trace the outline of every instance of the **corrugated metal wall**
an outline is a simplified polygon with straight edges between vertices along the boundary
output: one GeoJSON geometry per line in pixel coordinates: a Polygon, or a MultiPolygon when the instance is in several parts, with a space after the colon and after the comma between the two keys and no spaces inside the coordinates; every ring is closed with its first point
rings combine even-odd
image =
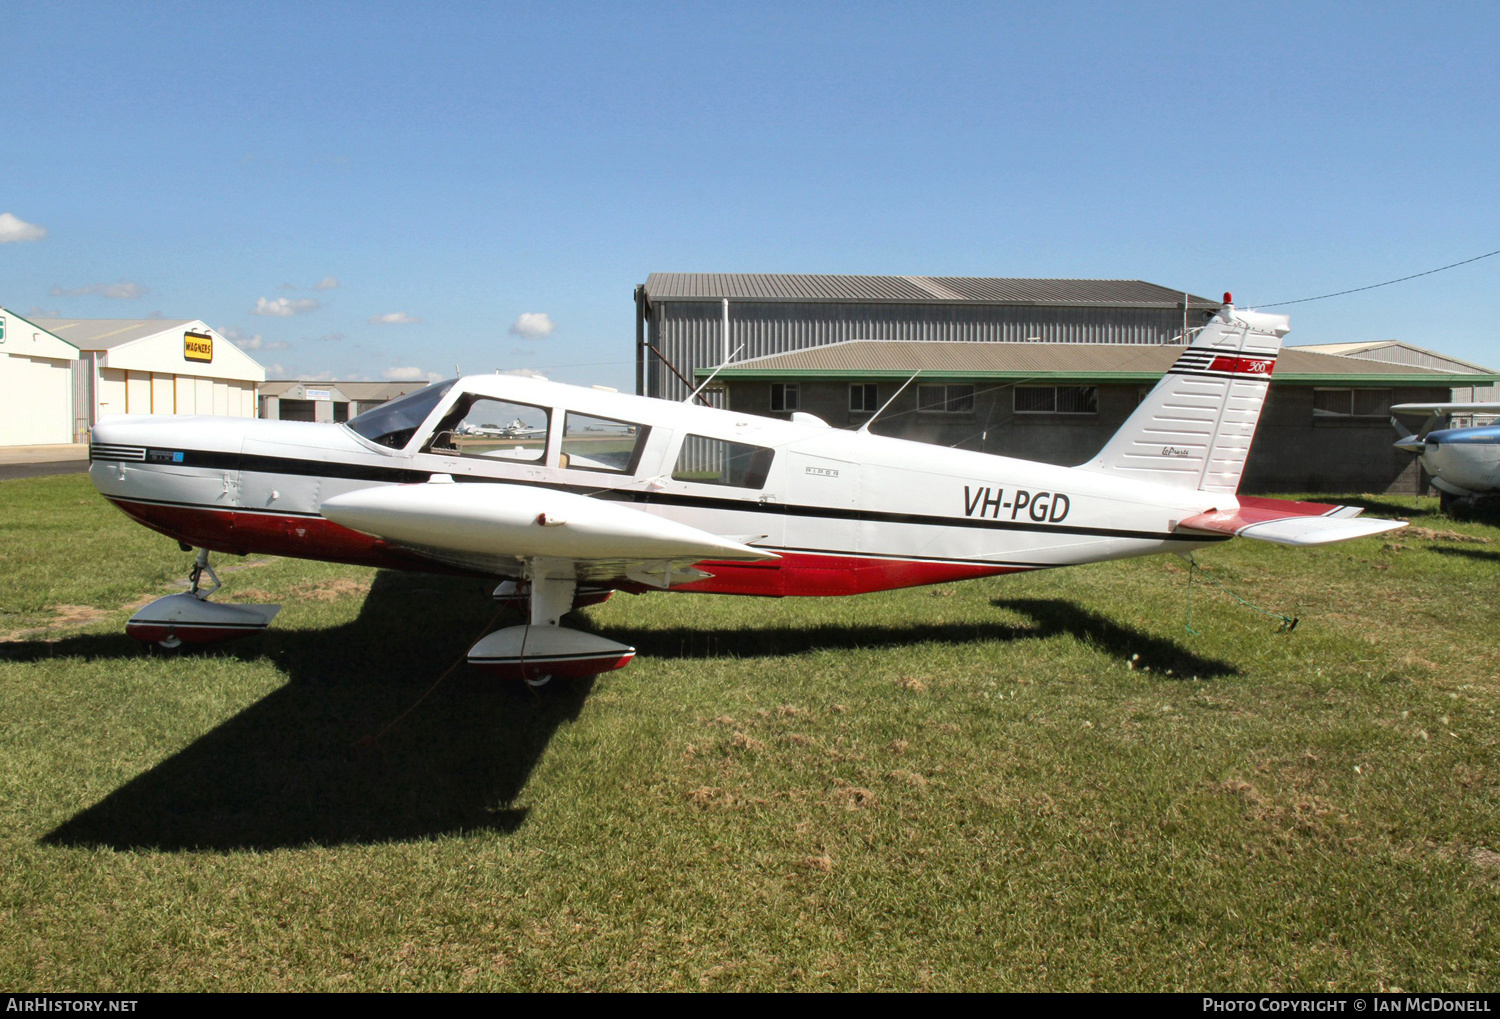
{"type": "Polygon", "coordinates": [[[95,405],[94,390],[96,353],[84,350],[79,359],[72,362],[72,441],[76,443],[87,442],[90,429],[94,421],[95,405]]]}
{"type": "MultiPolygon", "coordinates": [[[[1181,336],[1183,323],[1182,310],[1160,309],[930,304],[863,304],[730,301],[729,352],[743,344],[736,361],[853,339],[1015,342],[1160,344],[1181,336]]],[[[695,370],[720,364],[724,357],[723,314],[721,301],[656,301],[649,317],[650,341],[682,374],[692,379],[695,370]]],[[[670,370],[647,352],[646,394],[680,400],[689,392],[670,370]]],[[[1195,312],[1191,327],[1201,324],[1201,313],[1195,312]]]]}

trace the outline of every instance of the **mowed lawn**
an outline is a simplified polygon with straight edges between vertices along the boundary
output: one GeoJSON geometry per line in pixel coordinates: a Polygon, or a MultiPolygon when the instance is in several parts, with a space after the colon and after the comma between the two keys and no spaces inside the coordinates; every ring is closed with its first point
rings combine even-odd
{"type": "Polygon", "coordinates": [[[847,599],[779,601],[664,594],[617,597],[576,617],[581,625],[640,648],[627,670],[534,694],[455,667],[469,643],[498,622],[484,583],[266,558],[219,557],[227,599],[284,604],[266,635],[180,658],[145,653],[121,631],[132,604],[176,589],[190,556],[106,506],[82,475],[0,483],[0,986],[11,990],[546,989],[1492,989],[1500,985],[1499,527],[1442,518],[1429,502],[1374,501],[1372,513],[1411,516],[1417,531],[1307,551],[1236,540],[1198,555],[1216,579],[1253,604],[1299,617],[1293,633],[1199,581],[1185,628],[1186,564],[1171,556],[847,599]]]}

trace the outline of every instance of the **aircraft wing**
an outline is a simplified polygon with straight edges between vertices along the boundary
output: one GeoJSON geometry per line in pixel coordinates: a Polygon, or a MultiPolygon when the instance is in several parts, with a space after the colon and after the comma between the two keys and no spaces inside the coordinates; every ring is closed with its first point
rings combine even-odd
{"type": "Polygon", "coordinates": [[[1469,414],[1473,413],[1488,414],[1500,413],[1500,402],[1470,402],[1468,403],[1411,403],[1394,405],[1389,409],[1394,413],[1420,413],[1445,415],[1454,414],[1469,414]]]}
{"type": "Polygon", "coordinates": [[[1320,545],[1387,532],[1407,526],[1407,521],[1372,519],[1354,519],[1363,511],[1357,507],[1240,496],[1238,509],[1213,510],[1182,520],[1177,531],[1202,531],[1223,533],[1281,544],[1299,546],[1320,545]]]}
{"type": "Polygon", "coordinates": [[[551,489],[506,483],[456,483],[442,474],[427,483],[366,488],[324,500],[321,513],[336,523],[379,538],[434,561],[502,576],[519,576],[525,561],[541,559],[570,564],[578,580],[629,579],[648,586],[668,587],[707,576],[690,565],[700,560],[755,561],[777,559],[775,554],[615,502],[551,489]]]}

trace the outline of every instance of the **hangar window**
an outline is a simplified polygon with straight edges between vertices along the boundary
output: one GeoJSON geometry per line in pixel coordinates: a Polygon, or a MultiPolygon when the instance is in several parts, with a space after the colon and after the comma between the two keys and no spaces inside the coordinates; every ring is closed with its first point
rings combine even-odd
{"type": "Polygon", "coordinates": [[[460,400],[439,425],[426,451],[451,455],[475,456],[513,462],[536,463],[545,458],[550,411],[538,406],[470,395],[460,400]]]}
{"type": "Polygon", "coordinates": [[[878,410],[878,384],[852,384],[850,388],[849,409],[852,413],[872,413],[878,410]]]}
{"type": "Polygon", "coordinates": [[[672,474],[674,480],[741,488],[759,489],[765,485],[774,454],[773,449],[690,434],[684,440],[672,474]]]}
{"type": "Polygon", "coordinates": [[[1092,415],[1098,413],[1098,386],[1017,386],[1014,390],[1013,404],[1014,412],[1020,414],[1092,415]]]}
{"type": "Polygon", "coordinates": [[[918,408],[921,413],[972,414],[974,410],[974,385],[918,385],[918,408]]]}
{"type": "Polygon", "coordinates": [[[616,473],[633,473],[645,444],[650,428],[645,426],[568,411],[565,417],[559,465],[564,468],[616,473]]]}
{"type": "Polygon", "coordinates": [[[1315,388],[1313,395],[1313,410],[1314,418],[1358,417],[1385,418],[1393,402],[1394,390],[1388,389],[1315,388]]]}
{"type": "Polygon", "coordinates": [[[396,449],[404,448],[411,439],[416,429],[433,410],[457,380],[437,383],[377,406],[349,421],[348,426],[361,436],[373,442],[396,449]]]}
{"type": "Polygon", "coordinates": [[[799,388],[797,384],[772,383],[770,387],[770,411],[775,412],[794,412],[800,409],[799,388]]]}

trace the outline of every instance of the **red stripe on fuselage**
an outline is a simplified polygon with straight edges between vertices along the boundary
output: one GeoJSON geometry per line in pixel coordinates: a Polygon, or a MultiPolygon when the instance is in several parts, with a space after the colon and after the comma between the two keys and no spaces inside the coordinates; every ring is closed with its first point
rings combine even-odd
{"type": "Polygon", "coordinates": [[[260,553],[386,568],[432,572],[454,572],[436,564],[429,565],[375,537],[343,527],[324,518],[138,502],[129,500],[110,499],[117,507],[142,525],[194,546],[239,555],[260,553]]]}
{"type": "MultiPolygon", "coordinates": [[[[137,502],[113,498],[109,500],[140,524],[194,546],[240,555],[260,553],[427,573],[470,572],[430,561],[323,518],[137,502]]],[[[1018,572],[1025,567],[991,565],[969,562],[929,561],[784,551],[778,560],[758,563],[704,562],[696,565],[714,576],[671,588],[680,591],[777,597],[851,595],[1018,572]]],[[[637,591],[650,589],[621,577],[617,586],[637,591]]],[[[590,585],[609,583],[590,578],[590,585]]]]}

